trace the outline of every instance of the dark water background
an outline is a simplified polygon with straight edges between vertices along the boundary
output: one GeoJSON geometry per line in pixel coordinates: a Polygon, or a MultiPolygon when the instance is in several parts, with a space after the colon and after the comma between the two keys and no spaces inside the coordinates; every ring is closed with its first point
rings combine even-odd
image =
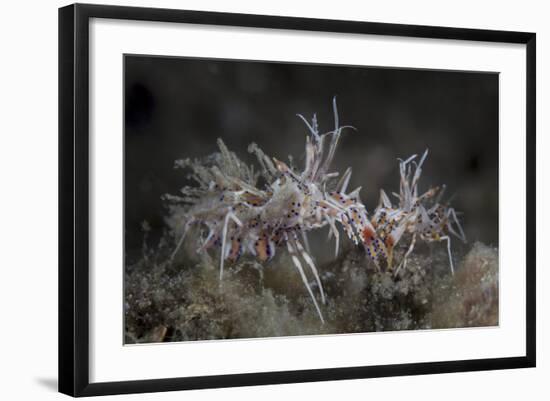
{"type": "MultiPolygon", "coordinates": [[[[256,162],[247,152],[249,142],[256,142],[267,154],[286,161],[290,153],[298,166],[302,166],[305,138],[308,131],[296,114],[300,113],[309,118],[316,111],[322,132],[333,128],[332,99],[336,94],[341,123],[356,126],[357,132],[349,130],[343,134],[333,165],[333,170],[342,172],[349,166],[354,167],[350,187],[362,186],[361,197],[369,211],[376,207],[380,187],[389,192],[398,190],[399,180],[397,159],[430,149],[420,183],[420,190],[447,183],[446,197],[453,197],[452,205],[463,214],[461,218],[469,242],[479,241],[498,246],[498,73],[486,73],[256,62],[126,55],[125,60],[125,228],[126,253],[130,260],[139,253],[142,241],[141,221],[147,220],[152,227],[151,239],[159,238],[164,228],[165,210],[159,196],[165,193],[176,194],[181,186],[188,184],[182,171],[173,169],[174,160],[187,157],[201,157],[217,151],[216,138],[220,138],[245,161],[256,162]]],[[[318,251],[326,254],[332,247],[323,246],[318,251]]]]}

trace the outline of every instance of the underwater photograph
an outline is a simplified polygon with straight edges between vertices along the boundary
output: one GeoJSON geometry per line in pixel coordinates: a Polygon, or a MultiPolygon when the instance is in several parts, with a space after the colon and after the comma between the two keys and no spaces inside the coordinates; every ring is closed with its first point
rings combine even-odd
{"type": "Polygon", "coordinates": [[[124,344],[133,344],[442,329],[499,326],[499,76],[496,72],[479,72],[157,56],[125,54],[124,59],[124,344]]]}

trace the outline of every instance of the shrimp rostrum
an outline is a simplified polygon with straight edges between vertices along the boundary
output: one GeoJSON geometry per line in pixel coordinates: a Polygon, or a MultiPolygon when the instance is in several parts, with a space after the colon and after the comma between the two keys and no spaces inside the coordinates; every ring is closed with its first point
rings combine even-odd
{"type": "MultiPolygon", "coordinates": [[[[416,162],[417,155],[412,156],[405,160],[399,159],[400,185],[399,193],[392,193],[398,199],[397,204],[393,205],[386,193],[381,189],[379,203],[372,218],[372,223],[375,228],[377,236],[383,240],[386,265],[387,269],[392,269],[393,257],[393,249],[402,236],[408,233],[411,237],[410,244],[395,272],[396,275],[402,267],[406,266],[407,259],[414,249],[417,239],[418,238],[427,243],[446,241],[450,268],[454,275],[454,267],[451,252],[451,234],[465,242],[465,235],[454,209],[447,204],[442,204],[441,200],[446,186],[431,188],[419,195],[418,184],[422,170],[422,166],[428,154],[427,149],[418,162],[416,162]]],[[[380,258],[376,258],[375,261],[379,267],[380,258]]]]}
{"type": "Polygon", "coordinates": [[[324,133],[320,132],[316,116],[309,121],[302,116],[298,115],[305,123],[309,132],[306,138],[304,167],[301,171],[275,158],[270,158],[253,142],[249,147],[249,152],[255,155],[261,168],[258,173],[244,163],[218,139],[219,152],[203,160],[178,160],[175,167],[191,170],[190,177],[196,182],[196,186],[182,188],[180,196],[165,195],[165,199],[181,210],[175,223],[179,237],[172,259],[178,252],[192,226],[200,226],[204,235],[199,236],[198,253],[216,247],[220,249],[219,276],[223,278],[225,261],[235,262],[241,255],[248,253],[265,262],[273,258],[278,248],[286,248],[307,290],[322,321],[323,317],[305,269],[313,276],[323,303],[325,296],[318,270],[308,249],[307,231],[327,226],[335,239],[335,252],[338,253],[339,235],[338,225],[342,226],[349,237],[357,244],[362,241],[364,229],[374,230],[367,216],[366,210],[359,198],[360,188],[347,192],[352,170],[348,168],[343,175],[329,171],[343,129],[354,127],[340,126],[335,98],[333,102],[334,129],[324,133]],[[260,175],[267,184],[262,188],[257,188],[260,175]]]}
{"type": "Polygon", "coordinates": [[[418,237],[426,242],[447,241],[450,266],[454,270],[450,249],[450,234],[465,239],[454,209],[440,203],[441,191],[436,187],[422,194],[418,193],[418,184],[427,150],[417,164],[415,155],[400,161],[400,191],[395,195],[398,202],[394,205],[384,191],[380,191],[380,202],[370,219],[359,197],[360,187],[348,192],[352,171],[350,167],[342,174],[330,170],[342,132],[352,126],[340,126],[336,102],[333,98],[334,128],[327,132],[320,132],[316,115],[310,120],[299,114],[308,129],[305,142],[305,162],[301,170],[278,159],[269,157],[253,142],[247,150],[255,156],[260,167],[258,172],[243,162],[218,138],[219,151],[201,160],[177,160],[176,167],[190,171],[189,176],[197,185],[182,188],[180,195],[164,195],[172,210],[172,225],[177,236],[177,244],[170,259],[175,257],[192,227],[199,227],[197,252],[206,252],[213,248],[219,248],[219,277],[223,278],[225,261],[235,262],[244,254],[251,254],[262,262],[272,260],[278,248],[286,248],[322,321],[323,316],[307,275],[312,275],[322,302],[326,302],[320,275],[308,247],[307,232],[328,226],[329,236],[335,239],[335,255],[338,254],[341,228],[356,245],[361,245],[378,269],[392,269],[394,248],[405,234],[410,234],[412,239],[408,249],[395,272],[405,265],[418,237]],[[260,177],[265,184],[259,187],[260,177]]]}

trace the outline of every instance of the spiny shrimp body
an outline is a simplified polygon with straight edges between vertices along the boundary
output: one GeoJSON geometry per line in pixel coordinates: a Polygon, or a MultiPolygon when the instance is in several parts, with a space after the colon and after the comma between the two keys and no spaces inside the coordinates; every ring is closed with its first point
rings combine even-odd
{"type": "Polygon", "coordinates": [[[270,260],[275,254],[278,247],[285,246],[307,289],[322,320],[322,315],[303,268],[304,263],[309,267],[316,280],[323,304],[325,298],[319,274],[308,249],[307,231],[328,226],[335,238],[337,255],[339,243],[339,231],[335,223],[342,225],[348,236],[357,244],[365,242],[365,232],[374,230],[367,217],[366,209],[358,198],[360,187],[350,193],[346,193],[352,170],[347,170],[338,182],[334,182],[338,174],[328,172],[343,127],[339,126],[335,99],[333,103],[335,123],[335,129],[320,135],[315,115],[310,123],[301,116],[310,130],[310,136],[306,136],[306,158],[304,170],[300,173],[280,160],[269,158],[253,143],[248,150],[255,154],[262,169],[260,173],[268,184],[264,189],[257,188],[258,174],[242,162],[218,139],[219,153],[204,161],[181,160],[176,162],[176,167],[192,169],[190,177],[198,183],[199,187],[186,187],[182,189],[183,196],[166,195],[165,199],[180,205],[185,205],[176,224],[183,227],[180,239],[171,258],[178,252],[190,227],[198,225],[206,229],[207,237],[199,237],[199,252],[220,246],[220,280],[223,276],[225,259],[234,262],[245,253],[250,253],[263,262],[270,260]],[[326,146],[327,138],[331,142],[326,146]]]}
{"type": "Polygon", "coordinates": [[[446,241],[451,272],[454,274],[454,267],[451,252],[451,241],[449,233],[466,242],[465,235],[458,220],[455,210],[447,205],[439,203],[445,189],[440,187],[431,188],[422,194],[418,194],[418,183],[422,170],[422,166],[428,154],[427,149],[416,164],[416,154],[405,160],[399,159],[400,175],[400,194],[393,194],[398,200],[397,205],[393,205],[384,191],[380,190],[380,200],[372,218],[372,223],[375,228],[378,237],[386,240],[386,264],[388,269],[392,269],[393,255],[393,249],[402,236],[407,233],[412,237],[409,247],[395,272],[396,275],[402,267],[406,266],[407,259],[414,249],[417,237],[426,242],[437,242],[446,241]],[[415,166],[414,173],[411,164],[415,166]]]}
{"type": "Polygon", "coordinates": [[[203,252],[215,247],[220,249],[220,281],[223,277],[225,261],[235,262],[245,253],[253,255],[263,263],[273,258],[278,248],[285,247],[299,273],[321,319],[324,323],[322,314],[303,267],[307,265],[314,277],[324,304],[325,298],[321,280],[308,246],[307,232],[324,227],[329,227],[329,237],[334,236],[336,256],[339,250],[339,225],[355,244],[363,246],[369,259],[380,269],[384,266],[389,270],[393,264],[393,250],[405,233],[412,236],[411,244],[395,273],[403,266],[413,249],[417,237],[428,242],[447,240],[451,271],[454,271],[450,250],[450,239],[447,233],[451,233],[464,240],[464,234],[453,209],[432,200],[439,189],[432,189],[418,196],[418,182],[427,150],[417,165],[414,155],[404,161],[400,160],[400,191],[397,204],[393,205],[385,192],[381,189],[379,205],[370,219],[359,197],[360,187],[348,193],[347,189],[351,175],[351,167],[341,175],[329,171],[342,130],[351,127],[339,125],[335,98],[333,104],[335,126],[331,131],[320,134],[315,114],[310,122],[298,114],[305,123],[310,133],[306,138],[304,169],[300,172],[280,160],[268,157],[254,142],[247,150],[255,155],[261,168],[259,172],[244,163],[218,139],[219,152],[201,160],[176,160],[176,167],[191,170],[189,177],[199,185],[181,188],[181,195],[164,195],[172,210],[172,226],[180,237],[172,256],[172,260],[183,243],[191,226],[200,227],[203,234],[198,236],[198,252],[203,252]],[[260,175],[266,183],[263,189],[257,188],[260,175]],[[410,165],[415,165],[414,173],[410,165]]]}

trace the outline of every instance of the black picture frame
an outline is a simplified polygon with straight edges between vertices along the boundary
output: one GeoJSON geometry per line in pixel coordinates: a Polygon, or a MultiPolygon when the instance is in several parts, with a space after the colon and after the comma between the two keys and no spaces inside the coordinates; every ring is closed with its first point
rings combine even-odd
{"type": "Polygon", "coordinates": [[[59,8],[59,342],[59,391],[72,396],[87,396],[227,387],[395,376],[535,367],[536,361],[536,330],[535,299],[536,263],[535,259],[536,227],[535,181],[536,59],[536,34],[532,33],[333,20],[162,9],[78,4],[59,8]],[[89,382],[89,182],[88,178],[89,168],[89,99],[89,23],[91,18],[152,21],[213,25],[395,36],[524,44],[526,48],[526,150],[527,154],[526,275],[526,355],[515,357],[388,365],[222,375],[95,383],[89,382]]]}

